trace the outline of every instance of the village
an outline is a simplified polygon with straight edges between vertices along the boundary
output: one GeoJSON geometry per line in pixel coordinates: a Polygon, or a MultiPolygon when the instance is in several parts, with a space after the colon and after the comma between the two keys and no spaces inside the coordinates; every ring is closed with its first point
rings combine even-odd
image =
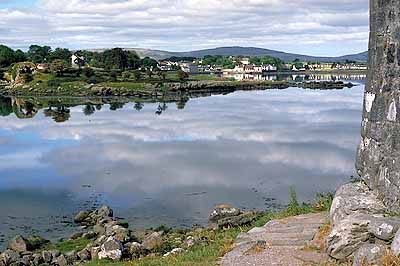
{"type": "Polygon", "coordinates": [[[164,71],[173,71],[179,68],[185,72],[193,74],[206,73],[221,73],[225,75],[234,74],[260,74],[265,73],[288,72],[324,72],[340,70],[350,70],[367,71],[367,64],[362,62],[326,62],[322,63],[318,62],[304,62],[296,61],[287,63],[281,62],[278,64],[273,64],[253,63],[253,59],[249,57],[237,57],[231,56],[226,59],[231,61],[233,68],[227,68],[222,65],[214,64],[205,64],[203,59],[193,59],[193,61],[189,61],[181,60],[183,61],[174,60],[176,61],[164,60],[160,61],[158,67],[164,71]]]}

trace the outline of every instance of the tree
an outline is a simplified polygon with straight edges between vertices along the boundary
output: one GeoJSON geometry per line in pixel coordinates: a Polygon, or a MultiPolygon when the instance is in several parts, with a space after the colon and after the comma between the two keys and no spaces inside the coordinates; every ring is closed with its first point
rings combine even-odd
{"type": "Polygon", "coordinates": [[[128,51],[127,54],[127,67],[130,69],[138,69],[140,66],[141,61],[140,58],[135,51],[128,51]]]}
{"type": "Polygon", "coordinates": [[[142,74],[140,70],[135,70],[133,73],[135,80],[138,81],[142,78],[141,77],[142,74]]]}
{"type": "Polygon", "coordinates": [[[89,67],[85,67],[83,70],[83,75],[88,78],[89,78],[95,75],[95,73],[93,69],[89,67]]]}
{"type": "Polygon", "coordinates": [[[141,66],[145,68],[146,69],[154,69],[158,67],[158,62],[155,60],[151,58],[147,57],[146,57],[141,60],[141,66]]]}
{"type": "Polygon", "coordinates": [[[25,53],[21,50],[19,49],[15,51],[15,62],[23,62],[27,61],[27,57],[25,53]]]}
{"type": "Polygon", "coordinates": [[[103,61],[106,66],[111,68],[112,69],[124,69],[128,67],[128,53],[122,49],[120,48],[115,48],[113,49],[104,51],[103,56],[103,61]]]}
{"type": "Polygon", "coordinates": [[[0,45],[0,67],[7,67],[16,62],[15,59],[15,55],[14,51],[10,48],[6,46],[2,45],[0,45]]]}
{"type": "Polygon", "coordinates": [[[70,58],[71,60],[72,53],[67,49],[61,48],[57,48],[51,53],[50,58],[51,56],[51,60],[55,60],[57,59],[62,60],[68,64],[69,65],[71,61],[70,58]]]}
{"type": "Polygon", "coordinates": [[[53,61],[50,66],[51,72],[55,73],[57,77],[58,76],[63,76],[64,72],[67,67],[65,61],[64,61],[60,59],[57,59],[53,61]]]}
{"type": "Polygon", "coordinates": [[[178,76],[179,80],[183,81],[189,78],[189,73],[185,72],[181,70],[179,71],[178,72],[178,76]]]}
{"type": "Polygon", "coordinates": [[[87,104],[83,109],[83,113],[87,116],[89,116],[95,113],[95,107],[93,105],[89,104],[87,104]]]}
{"type": "Polygon", "coordinates": [[[29,49],[27,54],[29,60],[35,63],[42,63],[46,62],[50,59],[51,47],[47,46],[31,45],[29,49]]]}
{"type": "Polygon", "coordinates": [[[144,105],[142,102],[136,102],[134,106],[134,109],[138,111],[141,111],[143,109],[144,105]]]}

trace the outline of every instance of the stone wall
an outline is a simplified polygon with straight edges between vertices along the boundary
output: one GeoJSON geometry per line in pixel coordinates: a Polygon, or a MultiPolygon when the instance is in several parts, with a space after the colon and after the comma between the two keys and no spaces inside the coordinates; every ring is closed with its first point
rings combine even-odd
{"type": "Polygon", "coordinates": [[[371,14],[370,21],[371,28],[369,49],[370,53],[368,79],[366,87],[362,125],[362,140],[359,147],[356,166],[359,174],[366,182],[371,189],[376,190],[389,209],[393,211],[400,211],[400,0],[370,0],[370,10],[371,14]]]}

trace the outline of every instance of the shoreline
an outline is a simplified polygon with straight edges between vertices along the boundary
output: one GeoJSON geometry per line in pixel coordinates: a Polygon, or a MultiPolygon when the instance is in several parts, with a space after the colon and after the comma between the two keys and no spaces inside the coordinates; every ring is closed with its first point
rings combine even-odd
{"type": "Polygon", "coordinates": [[[293,87],[308,89],[339,89],[350,88],[356,86],[350,82],[346,83],[342,81],[318,81],[300,82],[278,81],[189,81],[182,83],[123,83],[107,84],[108,86],[100,84],[92,84],[68,86],[48,87],[21,85],[6,85],[0,86],[0,95],[7,96],[12,96],[33,97],[37,96],[66,97],[119,97],[123,96],[127,97],[150,98],[179,97],[184,96],[207,94],[219,94],[230,93],[241,90],[243,91],[277,89],[285,89],[293,87]]]}
{"type": "Polygon", "coordinates": [[[194,226],[190,229],[173,229],[162,225],[157,228],[139,231],[130,228],[128,223],[122,219],[115,216],[113,210],[106,206],[93,210],[81,211],[73,218],[76,230],[68,239],[63,239],[57,242],[51,242],[39,236],[27,236],[17,235],[9,241],[7,250],[0,254],[0,265],[4,266],[17,265],[55,265],[59,266],[76,265],[90,266],[95,265],[174,265],[178,261],[182,263],[195,262],[215,264],[231,249],[238,235],[244,233],[253,228],[262,226],[269,221],[303,214],[325,212],[330,206],[331,195],[326,195],[322,198],[317,198],[315,203],[299,204],[293,189],[290,202],[287,208],[280,211],[244,211],[228,205],[219,205],[210,210],[208,227],[194,226]]]}

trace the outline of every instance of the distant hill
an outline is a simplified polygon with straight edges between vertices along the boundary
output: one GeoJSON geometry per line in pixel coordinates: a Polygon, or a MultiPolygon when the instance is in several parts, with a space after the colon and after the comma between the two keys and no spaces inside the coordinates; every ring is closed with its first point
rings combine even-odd
{"type": "MultiPolygon", "coordinates": [[[[286,62],[290,62],[298,59],[301,61],[335,62],[342,62],[348,60],[360,62],[364,62],[368,61],[368,52],[364,52],[357,54],[346,55],[338,57],[321,57],[298,54],[295,54],[272,50],[268,49],[252,47],[243,47],[236,46],[232,47],[222,47],[211,49],[198,50],[194,51],[186,52],[171,52],[167,51],[146,49],[138,48],[126,48],[126,50],[133,50],[137,52],[140,57],[145,57],[147,56],[159,60],[175,56],[178,57],[192,57],[201,58],[207,55],[238,56],[270,56],[278,58],[286,62]]],[[[97,49],[98,52],[105,49],[97,49]]]]}

